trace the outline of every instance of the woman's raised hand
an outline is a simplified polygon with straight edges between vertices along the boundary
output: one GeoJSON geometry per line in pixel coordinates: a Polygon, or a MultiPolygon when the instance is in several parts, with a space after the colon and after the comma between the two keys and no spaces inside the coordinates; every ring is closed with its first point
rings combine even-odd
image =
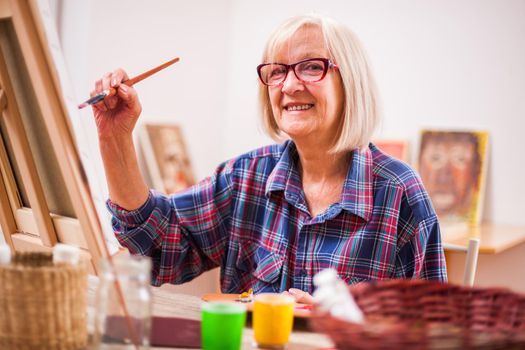
{"type": "Polygon", "coordinates": [[[130,136],[135,126],[142,109],[135,89],[122,83],[128,79],[127,73],[120,68],[110,73],[107,73],[95,83],[95,89],[91,92],[91,96],[96,95],[112,87],[117,89],[117,94],[112,96],[108,96],[103,100],[92,107],[97,127],[98,133],[100,139],[111,138],[122,136],[130,136]]]}

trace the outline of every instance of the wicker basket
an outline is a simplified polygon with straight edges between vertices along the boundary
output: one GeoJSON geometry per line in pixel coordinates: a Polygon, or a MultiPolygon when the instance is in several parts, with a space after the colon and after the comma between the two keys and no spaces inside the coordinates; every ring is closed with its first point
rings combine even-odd
{"type": "Polygon", "coordinates": [[[416,280],[392,280],[388,281],[362,283],[349,288],[367,319],[364,324],[357,324],[317,313],[309,322],[314,330],[326,333],[331,337],[339,350],[354,349],[401,349],[405,350],[416,349],[525,349],[525,295],[520,295],[505,289],[460,287],[456,285],[416,280]]]}
{"type": "Polygon", "coordinates": [[[10,266],[0,266],[0,349],[25,349],[60,350],[79,349],[87,346],[86,303],[87,281],[87,269],[82,263],[77,266],[66,264],[52,264],[52,254],[42,253],[16,253],[10,266]]]}

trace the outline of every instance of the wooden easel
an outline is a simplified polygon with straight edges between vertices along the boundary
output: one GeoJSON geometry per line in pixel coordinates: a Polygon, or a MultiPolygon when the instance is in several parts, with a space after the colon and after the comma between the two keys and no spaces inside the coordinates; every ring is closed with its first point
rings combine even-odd
{"type": "Polygon", "coordinates": [[[99,259],[106,255],[105,244],[102,228],[90,191],[88,182],[74,138],[63,93],[60,89],[60,82],[55,69],[51,50],[57,47],[50,48],[46,33],[45,22],[50,13],[43,13],[38,0],[0,0],[0,19],[9,23],[14,30],[35,96],[37,107],[42,114],[46,130],[50,138],[53,152],[59,160],[59,169],[64,179],[66,191],[74,208],[76,219],[66,218],[58,218],[49,211],[28,142],[26,132],[22,123],[11,81],[14,77],[0,56],[0,112],[5,122],[5,130],[14,146],[15,155],[31,206],[30,210],[36,222],[35,234],[26,234],[27,230],[21,227],[20,222],[24,221],[16,216],[23,214],[16,188],[16,182],[9,170],[9,161],[0,153],[2,172],[0,179],[0,223],[5,239],[13,250],[49,250],[58,241],[79,245],[84,249],[84,253],[91,258],[92,271],[97,272],[99,259]],[[63,234],[56,234],[60,228],[63,234]]]}

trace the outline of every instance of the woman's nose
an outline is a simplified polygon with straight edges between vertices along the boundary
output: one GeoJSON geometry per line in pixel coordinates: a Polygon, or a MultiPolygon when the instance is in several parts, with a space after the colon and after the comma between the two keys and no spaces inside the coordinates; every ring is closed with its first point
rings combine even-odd
{"type": "Polygon", "coordinates": [[[304,90],[304,86],[303,82],[298,79],[293,70],[289,70],[287,75],[284,80],[282,84],[282,92],[287,94],[291,94],[297,91],[301,91],[304,90]]]}

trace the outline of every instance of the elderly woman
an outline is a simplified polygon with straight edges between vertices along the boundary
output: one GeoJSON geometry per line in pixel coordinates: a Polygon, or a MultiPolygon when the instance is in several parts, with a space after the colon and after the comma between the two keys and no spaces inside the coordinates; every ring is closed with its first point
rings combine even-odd
{"type": "Polygon", "coordinates": [[[120,68],[97,82],[93,95],[110,86],[119,87],[117,96],[108,97],[94,108],[110,195],[108,206],[113,215],[114,229],[119,240],[131,253],[150,256],[153,261],[153,285],[187,282],[207,270],[221,266],[221,290],[226,293],[238,293],[253,288],[254,292],[289,292],[301,301],[309,301],[313,286],[313,276],[322,269],[333,267],[346,283],[395,278],[419,278],[445,281],[447,277],[437,217],[418,175],[407,165],[387,155],[369,142],[379,118],[378,99],[374,79],[363,48],[351,31],[330,19],[318,16],[300,16],[288,20],[275,31],[268,42],[258,71],[264,124],[269,134],[277,139],[286,138],[283,143],[260,148],[221,164],[212,175],[186,191],[169,196],[149,190],[139,170],[131,133],[142,110],[135,89],[119,83],[128,78],[120,68]]]}

